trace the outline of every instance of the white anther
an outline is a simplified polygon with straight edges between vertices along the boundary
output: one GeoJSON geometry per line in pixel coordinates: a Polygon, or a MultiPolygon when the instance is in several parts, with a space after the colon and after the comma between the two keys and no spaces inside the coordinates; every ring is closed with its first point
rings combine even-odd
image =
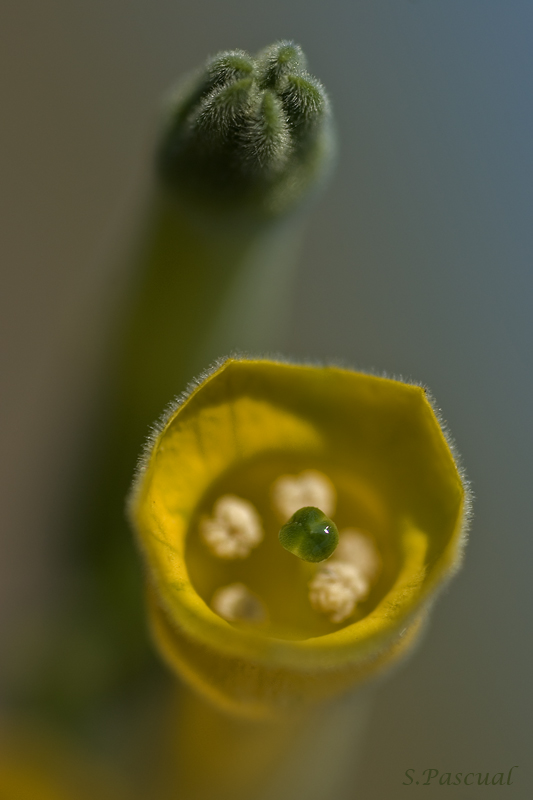
{"type": "Polygon", "coordinates": [[[297,475],[281,475],[273,484],[271,490],[271,498],[273,506],[283,521],[287,521],[295,512],[304,507],[312,506],[320,509],[326,516],[330,517],[334,514],[336,503],[336,493],[335,488],[327,476],[317,470],[307,470],[297,475]]]}
{"type": "Polygon", "coordinates": [[[370,536],[355,529],[348,528],[341,531],[339,535],[339,542],[332,558],[336,561],[340,561],[352,564],[357,567],[364,578],[370,582],[374,582],[378,575],[381,569],[382,563],[380,554],[373,540],[370,536]]]}
{"type": "Polygon", "coordinates": [[[381,569],[381,558],[378,550],[371,537],[354,529],[344,529],[339,536],[339,543],[333,555],[324,566],[320,567],[310,584],[309,600],[315,610],[329,614],[330,620],[335,623],[341,623],[352,614],[357,602],[365,598],[381,569]]]}
{"type": "Polygon", "coordinates": [[[319,569],[309,585],[309,599],[312,606],[315,610],[328,614],[332,623],[341,623],[352,614],[357,602],[365,597],[369,590],[369,582],[365,580],[360,571],[352,564],[339,561],[330,561],[319,569]]]}
{"type": "Polygon", "coordinates": [[[223,618],[231,622],[242,621],[257,623],[264,622],[267,617],[265,606],[259,598],[255,595],[242,583],[234,583],[217,590],[213,596],[211,604],[214,611],[223,618]]]}
{"type": "Polygon", "coordinates": [[[214,503],[212,518],[203,517],[200,522],[199,527],[200,535],[213,554],[220,558],[227,559],[242,559],[248,557],[252,549],[258,545],[263,539],[263,530],[260,518],[252,503],[233,495],[224,495],[214,503]]]}

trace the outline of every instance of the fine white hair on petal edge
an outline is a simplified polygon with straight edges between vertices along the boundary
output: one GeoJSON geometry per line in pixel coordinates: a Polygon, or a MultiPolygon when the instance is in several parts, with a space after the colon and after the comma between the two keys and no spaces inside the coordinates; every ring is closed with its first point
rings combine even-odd
{"type": "Polygon", "coordinates": [[[421,388],[438,422],[444,438],[452,454],[464,491],[464,498],[458,552],[458,557],[448,571],[448,578],[452,577],[460,567],[472,517],[472,507],[473,495],[470,483],[454,440],[442,413],[429,389],[422,382],[376,370],[355,369],[347,363],[341,363],[341,359],[305,359],[296,361],[280,353],[270,353],[258,355],[240,351],[235,351],[217,359],[188,384],[184,391],[167,405],[158,419],[152,424],[138,460],[131,489],[126,502],[127,514],[132,518],[131,510],[139,491],[142,478],[147,467],[156,442],[176,412],[204,382],[220,369],[226,362],[247,360],[260,361],[268,361],[281,364],[322,368],[332,367],[356,372],[399,382],[421,388]]]}

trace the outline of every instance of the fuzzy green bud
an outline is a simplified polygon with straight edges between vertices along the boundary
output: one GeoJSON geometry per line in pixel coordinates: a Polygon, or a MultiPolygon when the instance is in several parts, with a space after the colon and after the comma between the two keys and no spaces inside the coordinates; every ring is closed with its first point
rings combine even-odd
{"type": "Polygon", "coordinates": [[[263,50],[255,58],[240,50],[225,52],[210,60],[191,86],[174,102],[159,154],[159,168],[163,181],[173,189],[200,205],[229,209],[244,206],[262,215],[274,216],[295,206],[327,171],[333,152],[329,105],[323,86],[307,73],[305,58],[300,48],[291,42],[280,42],[263,50]]]}
{"type": "Polygon", "coordinates": [[[279,541],[285,549],[303,560],[310,562],[321,562],[331,556],[338,544],[339,536],[336,524],[319,509],[314,507],[304,507],[295,512],[286,524],[279,530],[279,541]]]}

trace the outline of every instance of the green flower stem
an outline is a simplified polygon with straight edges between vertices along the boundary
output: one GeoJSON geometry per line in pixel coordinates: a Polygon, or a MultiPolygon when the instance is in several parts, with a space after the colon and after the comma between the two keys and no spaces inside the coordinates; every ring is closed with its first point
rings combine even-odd
{"type": "Polygon", "coordinates": [[[151,648],[146,639],[140,569],[137,556],[124,517],[124,503],[140,448],[152,422],[170,400],[181,392],[202,366],[232,350],[274,350],[283,343],[290,307],[290,292],[301,228],[301,218],[266,220],[260,224],[228,219],[224,225],[218,220],[193,216],[176,197],[164,189],[157,198],[142,264],[139,268],[140,279],[121,338],[120,355],[112,377],[112,390],[106,415],[104,445],[97,453],[93,489],[83,513],[86,534],[82,542],[87,583],[82,590],[96,597],[95,611],[102,621],[99,629],[107,660],[114,664],[109,678],[122,685],[129,672],[134,677],[144,658],[150,659],[151,648]]]}
{"type": "Polygon", "coordinates": [[[46,703],[69,714],[80,715],[117,695],[136,690],[155,663],[145,631],[141,568],[124,517],[124,501],[142,442],[151,424],[166,406],[207,363],[233,349],[274,350],[282,346],[290,305],[290,287],[306,202],[322,181],[331,164],[332,143],[328,102],[322,86],[307,73],[303,54],[296,45],[283,41],[252,57],[240,50],[217,55],[179,92],[171,104],[158,153],[158,181],[145,234],[138,252],[128,302],[117,328],[107,396],[101,415],[101,437],[94,443],[92,473],[84,499],[78,500],[70,548],[78,550],[76,563],[71,566],[77,593],[66,609],[66,642],[51,645],[51,664],[42,673],[46,703]],[[91,668],[79,669],[80,638],[91,668]]]}
{"type": "MultiPolygon", "coordinates": [[[[115,703],[114,728],[125,751],[139,745],[139,704],[162,679],[146,633],[141,567],[124,518],[124,502],[139,451],[151,423],[204,365],[234,349],[260,351],[282,347],[290,311],[291,284],[306,202],[328,171],[332,150],[327,99],[320,84],[307,74],[301,50],[288,42],[264,50],[255,60],[237,50],[214,58],[173,104],[159,154],[159,180],[122,322],[117,326],[114,363],[110,366],[109,389],[101,421],[102,440],[94,445],[93,474],[84,502],[77,503],[78,521],[77,597],[70,606],[70,631],[77,630],[90,654],[90,665],[81,673],[69,656],[69,647],[60,647],[53,671],[55,686],[47,693],[51,704],[82,720],[89,710],[104,728],[110,702],[115,703]],[[116,715],[117,696],[128,711],[116,715]]],[[[230,719],[183,689],[178,735],[184,767],[178,796],[254,799],[267,773],[272,775],[266,798],[305,797],[325,797],[340,779],[339,756],[346,751],[349,764],[353,758],[353,727],[360,729],[362,716],[336,703],[285,723],[248,723],[230,719]],[[207,751],[202,738],[207,731],[213,740],[207,751]],[[329,755],[317,773],[325,747],[329,755]],[[205,719],[206,729],[198,728],[197,719],[205,719]],[[222,746],[226,760],[221,769],[222,746]]],[[[174,784],[176,756],[170,759],[166,785],[174,784]]],[[[139,757],[139,776],[146,772],[139,757]]],[[[163,788],[153,796],[164,797],[163,788]]]]}

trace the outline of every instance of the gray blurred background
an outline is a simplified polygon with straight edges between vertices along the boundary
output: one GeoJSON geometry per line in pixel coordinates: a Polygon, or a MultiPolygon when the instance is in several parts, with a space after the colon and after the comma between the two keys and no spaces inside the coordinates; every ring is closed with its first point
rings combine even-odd
{"type": "MultiPolygon", "coordinates": [[[[518,764],[512,787],[491,788],[492,795],[530,798],[533,785],[531,746],[531,566],[533,559],[530,487],[533,465],[532,377],[533,5],[529,0],[245,0],[21,0],[3,3],[0,39],[1,130],[0,135],[2,240],[0,301],[2,412],[0,423],[2,530],[0,565],[0,636],[23,670],[25,642],[37,640],[53,612],[62,578],[54,534],[62,519],[64,490],[82,447],[84,426],[98,379],[107,322],[125,276],[121,258],[142,205],[160,98],[179,76],[219,50],[238,47],[254,51],[276,39],[293,38],[305,48],[312,72],[328,86],[337,119],[340,141],[340,167],[313,215],[300,265],[288,353],[300,357],[339,357],[355,366],[416,378],[431,387],[456,439],[476,495],[475,516],[465,566],[436,606],[430,631],[410,663],[380,687],[354,796],[374,800],[417,795],[418,786],[403,786],[406,769],[497,773],[518,764]]],[[[447,789],[424,787],[424,796],[472,796],[484,791],[476,786],[447,789]]]]}

